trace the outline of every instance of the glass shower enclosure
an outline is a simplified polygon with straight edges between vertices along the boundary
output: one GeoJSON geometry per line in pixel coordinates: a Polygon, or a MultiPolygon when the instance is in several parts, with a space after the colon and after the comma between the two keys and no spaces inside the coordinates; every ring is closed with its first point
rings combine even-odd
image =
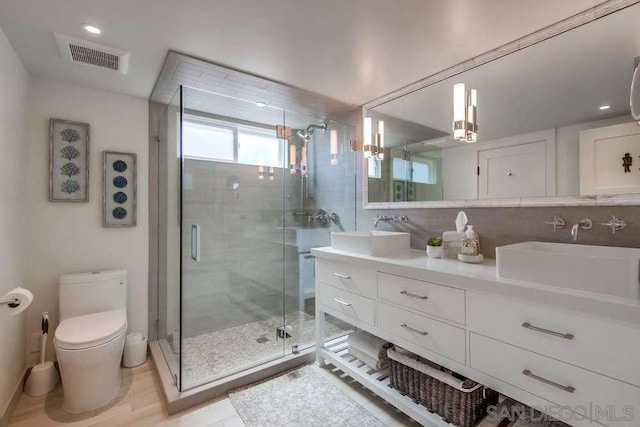
{"type": "MultiPolygon", "coordinates": [[[[161,348],[179,390],[184,391],[298,352],[313,345],[315,338],[315,290],[312,247],[330,245],[330,231],[355,230],[355,153],[348,150],[349,140],[355,139],[355,126],[346,119],[320,117],[181,85],[158,123],[159,145],[158,200],[159,222],[159,266],[158,335],[161,348]]],[[[339,335],[344,331],[340,322],[327,323],[327,335],[339,335]]]]}

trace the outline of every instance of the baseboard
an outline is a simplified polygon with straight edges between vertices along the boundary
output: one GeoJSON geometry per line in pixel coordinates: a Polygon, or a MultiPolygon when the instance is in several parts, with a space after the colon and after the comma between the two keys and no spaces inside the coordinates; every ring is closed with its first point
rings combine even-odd
{"type": "Polygon", "coordinates": [[[10,400],[6,408],[2,414],[0,414],[0,427],[7,427],[12,416],[15,408],[20,397],[23,391],[24,385],[29,373],[30,373],[31,367],[27,367],[24,371],[20,381],[16,385],[14,391],[10,400]]]}
{"type": "Polygon", "coordinates": [[[228,391],[237,388],[266,379],[279,373],[296,367],[305,364],[313,363],[315,359],[315,347],[303,350],[298,354],[290,355],[265,364],[195,388],[184,392],[178,392],[173,379],[157,341],[150,343],[149,347],[154,367],[159,379],[167,412],[171,415],[202,403],[226,395],[228,391]]]}

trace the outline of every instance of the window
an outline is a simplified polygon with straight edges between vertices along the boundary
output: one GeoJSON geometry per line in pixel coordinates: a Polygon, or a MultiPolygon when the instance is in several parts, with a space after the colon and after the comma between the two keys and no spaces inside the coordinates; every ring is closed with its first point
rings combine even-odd
{"type": "Polygon", "coordinates": [[[275,129],[262,128],[218,120],[189,117],[183,121],[183,154],[185,158],[216,161],[233,162],[241,164],[280,167],[285,167],[284,153],[286,141],[276,138],[275,129]]]}
{"type": "Polygon", "coordinates": [[[369,158],[368,159],[368,177],[371,178],[381,178],[381,161],[376,158],[378,157],[373,156],[369,158]]]}
{"type": "Polygon", "coordinates": [[[401,158],[393,158],[392,171],[394,180],[406,180],[410,182],[428,184],[437,184],[437,162],[430,159],[413,159],[409,161],[402,160],[401,158]]]}
{"type": "Polygon", "coordinates": [[[270,130],[255,128],[239,128],[238,133],[238,163],[253,165],[257,165],[279,167],[284,167],[283,155],[284,147],[284,143],[280,140],[276,138],[274,130],[270,130]]]}
{"type": "Polygon", "coordinates": [[[184,120],[183,125],[183,132],[182,136],[183,148],[183,155],[190,158],[218,160],[231,162],[235,161],[235,154],[236,136],[233,128],[213,124],[199,121],[184,120]]]}

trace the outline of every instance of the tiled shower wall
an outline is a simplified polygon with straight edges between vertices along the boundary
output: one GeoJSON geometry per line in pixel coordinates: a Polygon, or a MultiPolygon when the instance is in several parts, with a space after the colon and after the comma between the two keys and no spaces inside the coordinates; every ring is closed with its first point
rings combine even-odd
{"type": "Polygon", "coordinates": [[[299,172],[290,175],[289,170],[275,169],[273,179],[269,179],[267,167],[265,179],[259,181],[256,166],[197,160],[184,160],[185,186],[183,196],[183,250],[182,325],[184,338],[277,316],[295,311],[299,308],[299,249],[296,239],[296,231],[310,227],[314,229],[311,246],[330,244],[330,231],[347,231],[355,229],[355,155],[347,149],[349,139],[353,138],[354,126],[333,123],[324,134],[316,134],[308,144],[309,176],[303,180],[299,172]],[[201,224],[201,260],[198,264],[190,259],[190,224],[201,224]],[[318,209],[339,214],[339,223],[308,223],[306,213],[317,213],[318,209]],[[338,128],[340,137],[338,165],[331,165],[329,137],[331,128],[338,128]],[[307,189],[306,179],[311,180],[307,189]]]}
{"type": "MultiPolygon", "coordinates": [[[[313,184],[312,205],[315,210],[322,209],[330,214],[336,212],[340,217],[340,222],[329,224],[330,231],[334,232],[355,230],[356,185],[360,178],[356,174],[355,153],[349,150],[349,140],[355,138],[355,127],[351,125],[346,125],[339,123],[331,123],[325,133],[316,135],[310,145],[311,153],[310,159],[311,177],[313,184]],[[337,164],[331,164],[330,143],[330,132],[334,129],[338,131],[338,147],[337,164]]],[[[331,235],[327,234],[327,239],[323,244],[329,245],[331,235]]]]}
{"type": "Polygon", "coordinates": [[[286,233],[286,229],[297,225],[291,212],[300,210],[299,190],[300,176],[275,168],[273,181],[267,176],[259,181],[256,166],[197,160],[184,160],[185,185],[183,196],[183,218],[182,245],[183,249],[182,324],[184,338],[281,315],[283,311],[297,309],[298,275],[298,257],[294,239],[286,233]],[[201,228],[201,259],[198,263],[191,260],[191,247],[190,224],[199,224],[201,228]],[[283,279],[286,294],[283,300],[283,279]],[[283,204],[286,212],[283,218],[283,204]]]}

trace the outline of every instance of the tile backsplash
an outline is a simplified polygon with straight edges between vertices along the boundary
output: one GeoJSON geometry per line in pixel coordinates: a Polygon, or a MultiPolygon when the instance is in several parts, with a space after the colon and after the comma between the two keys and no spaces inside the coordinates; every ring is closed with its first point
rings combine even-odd
{"type": "MultiPolygon", "coordinates": [[[[531,240],[561,243],[574,243],[607,246],[630,247],[640,248],[640,206],[615,206],[613,207],[551,207],[529,208],[473,208],[463,209],[468,216],[469,222],[479,234],[483,254],[489,258],[495,258],[495,247],[531,240]],[[579,230],[578,240],[573,242],[570,235],[571,226],[584,218],[591,218],[594,224],[592,230],[579,230]],[[613,234],[610,228],[600,225],[609,221],[612,215],[622,218],[627,224],[626,228],[613,234]],[[566,221],[566,227],[554,233],[553,226],[544,224],[553,220],[554,215],[561,215],[566,221]]],[[[455,230],[454,220],[459,209],[364,210],[359,207],[357,224],[359,230],[372,229],[376,214],[385,215],[405,214],[410,218],[408,223],[378,224],[378,230],[395,231],[407,231],[411,233],[411,248],[424,250],[428,237],[441,235],[443,231],[455,230]]]]}

